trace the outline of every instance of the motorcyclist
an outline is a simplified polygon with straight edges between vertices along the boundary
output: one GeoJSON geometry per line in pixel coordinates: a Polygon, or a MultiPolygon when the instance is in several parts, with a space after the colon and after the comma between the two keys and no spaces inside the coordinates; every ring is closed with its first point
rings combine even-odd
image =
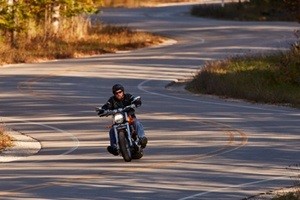
{"type": "MultiPolygon", "coordinates": [[[[132,104],[132,102],[135,97],[129,93],[125,93],[124,87],[120,84],[114,84],[112,88],[112,92],[114,95],[110,97],[106,103],[101,107],[101,109],[98,113],[98,115],[102,114],[103,110],[112,110],[125,107],[132,104]]],[[[142,148],[146,147],[148,141],[145,135],[143,127],[139,120],[136,118],[134,109],[130,109],[127,114],[132,116],[134,120],[133,124],[139,138],[139,142],[140,142],[142,148]]],[[[110,140],[110,146],[107,147],[108,152],[114,155],[118,155],[118,151],[116,145],[116,140],[113,127],[111,128],[109,132],[110,140]]],[[[134,102],[137,107],[141,106],[142,102],[138,101],[139,102],[134,102]]]]}

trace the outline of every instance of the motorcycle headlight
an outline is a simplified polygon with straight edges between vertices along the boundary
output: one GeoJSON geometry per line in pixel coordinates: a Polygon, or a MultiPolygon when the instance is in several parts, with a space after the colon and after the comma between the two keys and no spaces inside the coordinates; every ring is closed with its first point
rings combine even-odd
{"type": "Polygon", "coordinates": [[[119,124],[123,123],[124,119],[124,116],[120,113],[116,113],[118,114],[114,115],[114,119],[115,123],[119,124]]]}

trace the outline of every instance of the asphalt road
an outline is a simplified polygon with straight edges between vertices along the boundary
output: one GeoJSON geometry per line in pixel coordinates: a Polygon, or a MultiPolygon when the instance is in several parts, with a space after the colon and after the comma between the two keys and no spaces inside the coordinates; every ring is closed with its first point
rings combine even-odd
{"type": "Polygon", "coordinates": [[[292,185],[299,171],[287,167],[300,162],[300,112],[296,109],[220,99],[213,97],[190,94],[179,88],[165,89],[165,85],[171,81],[191,77],[201,65],[208,61],[246,53],[257,53],[287,49],[293,40],[293,30],[299,27],[297,23],[267,22],[236,22],[197,18],[188,15],[189,6],[173,6],[156,8],[104,10],[100,17],[103,22],[120,24],[161,34],[173,39],[161,46],[114,54],[109,54],[79,59],[71,59],[33,64],[25,64],[0,67],[0,112],[1,120],[14,129],[40,141],[42,148],[38,154],[13,162],[1,163],[0,199],[134,199],[216,199],[227,200],[240,199],[276,188],[292,185]],[[93,109],[104,103],[111,94],[111,86],[117,82],[124,84],[127,92],[142,96],[143,106],[136,112],[144,126],[149,140],[149,144],[142,159],[126,163],[119,157],[110,156],[105,150],[109,140],[106,127],[110,122],[110,118],[99,119],[93,109]]]}

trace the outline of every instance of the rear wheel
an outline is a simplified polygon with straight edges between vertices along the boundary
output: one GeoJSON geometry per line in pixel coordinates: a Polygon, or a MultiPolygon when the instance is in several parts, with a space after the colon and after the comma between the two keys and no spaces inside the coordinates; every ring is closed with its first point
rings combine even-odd
{"type": "Polygon", "coordinates": [[[130,162],[132,159],[130,147],[129,143],[126,136],[126,132],[124,131],[120,131],[118,135],[119,137],[119,141],[120,151],[124,160],[127,162],[130,162]]]}

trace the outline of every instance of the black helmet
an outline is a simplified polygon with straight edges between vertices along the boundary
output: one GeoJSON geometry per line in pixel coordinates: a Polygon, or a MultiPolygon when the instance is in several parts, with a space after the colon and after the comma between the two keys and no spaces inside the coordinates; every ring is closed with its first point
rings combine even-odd
{"type": "Polygon", "coordinates": [[[114,95],[116,91],[121,90],[124,92],[124,87],[120,84],[116,84],[112,87],[112,91],[114,95]]]}

